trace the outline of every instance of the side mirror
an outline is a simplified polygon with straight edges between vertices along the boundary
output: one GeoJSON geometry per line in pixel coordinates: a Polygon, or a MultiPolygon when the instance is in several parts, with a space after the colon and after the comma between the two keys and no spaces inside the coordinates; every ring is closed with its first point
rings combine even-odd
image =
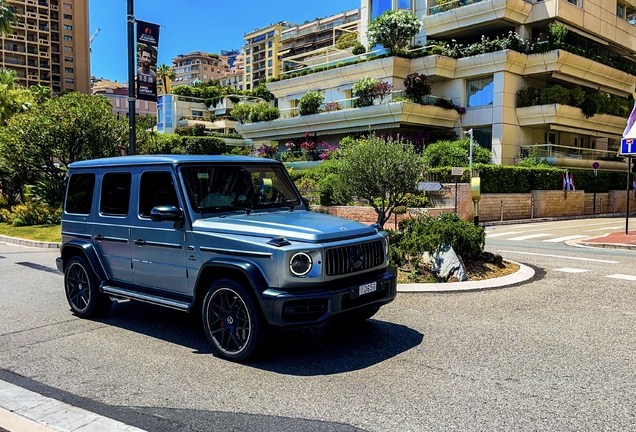
{"type": "Polygon", "coordinates": [[[183,214],[180,208],[170,205],[163,205],[161,206],[157,206],[152,209],[150,217],[153,222],[178,221],[183,218],[183,214]]]}

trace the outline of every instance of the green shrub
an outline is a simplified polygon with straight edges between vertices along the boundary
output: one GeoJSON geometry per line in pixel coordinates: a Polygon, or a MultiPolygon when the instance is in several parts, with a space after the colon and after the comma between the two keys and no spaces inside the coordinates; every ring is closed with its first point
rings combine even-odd
{"type": "Polygon", "coordinates": [[[15,206],[10,213],[4,215],[3,219],[14,226],[27,226],[47,224],[59,224],[61,221],[61,217],[62,211],[61,207],[53,207],[45,204],[34,202],[31,202],[15,206]]]}
{"type": "Polygon", "coordinates": [[[238,121],[243,124],[249,120],[252,109],[251,105],[245,103],[241,103],[234,106],[230,114],[233,117],[238,121]]]}
{"type": "MultiPolygon", "coordinates": [[[[183,147],[183,139],[186,138],[176,134],[154,134],[149,139],[144,142],[143,146],[139,146],[137,150],[137,154],[182,154],[184,150],[183,147]]],[[[176,128],[174,132],[177,132],[176,128]]]]}
{"type": "Polygon", "coordinates": [[[342,204],[336,197],[334,185],[341,180],[338,175],[334,173],[332,173],[319,180],[318,185],[320,197],[320,205],[325,206],[337,205],[342,204]]]}
{"type": "Polygon", "coordinates": [[[222,155],[225,151],[225,143],[222,138],[214,137],[187,137],[184,141],[184,146],[185,154],[196,155],[222,155]]]}
{"type": "Polygon", "coordinates": [[[401,204],[409,208],[423,208],[428,206],[429,200],[427,196],[420,194],[406,193],[400,201],[401,204]]]}
{"type": "Polygon", "coordinates": [[[357,43],[354,47],[352,51],[352,54],[355,55],[360,55],[366,53],[366,48],[361,43],[357,43]]]}
{"type": "Polygon", "coordinates": [[[415,72],[408,75],[407,76],[404,81],[405,91],[406,96],[415,101],[420,102],[423,97],[431,94],[432,87],[432,83],[428,80],[425,74],[419,74],[415,72]]]}
{"type": "Polygon", "coordinates": [[[350,33],[344,33],[336,40],[335,48],[342,50],[359,45],[358,40],[359,36],[357,32],[352,32],[350,33]]]}
{"type": "Polygon", "coordinates": [[[526,107],[530,106],[539,105],[540,97],[540,90],[536,88],[521,87],[516,94],[516,107],[526,107]]]}
{"type": "Polygon", "coordinates": [[[356,82],[353,86],[353,95],[359,98],[354,101],[354,106],[359,107],[363,107],[373,105],[374,97],[374,88],[378,82],[378,80],[367,75],[356,82]]]}
{"type": "Polygon", "coordinates": [[[577,107],[581,107],[584,101],[586,93],[585,92],[582,88],[577,86],[577,87],[572,88],[570,91],[570,96],[569,105],[577,107]]]}
{"type": "Polygon", "coordinates": [[[316,114],[320,106],[324,100],[324,95],[320,92],[314,91],[310,91],[298,99],[298,103],[300,115],[307,115],[316,114]]]}
{"type": "Polygon", "coordinates": [[[402,219],[399,224],[400,233],[394,233],[391,237],[391,260],[399,266],[409,261],[416,261],[425,252],[431,254],[437,251],[445,245],[450,245],[458,255],[464,258],[469,258],[477,256],[482,252],[485,244],[485,231],[483,227],[479,227],[470,222],[464,220],[454,213],[445,213],[437,217],[423,216],[415,218],[402,219]]]}
{"type": "Polygon", "coordinates": [[[270,107],[269,103],[265,102],[259,102],[251,107],[251,111],[248,119],[252,122],[269,121],[274,120],[280,117],[280,111],[276,108],[270,107]]]}
{"type": "Polygon", "coordinates": [[[554,85],[544,89],[541,93],[541,104],[559,104],[566,105],[570,100],[570,92],[566,89],[559,85],[554,85]]]}

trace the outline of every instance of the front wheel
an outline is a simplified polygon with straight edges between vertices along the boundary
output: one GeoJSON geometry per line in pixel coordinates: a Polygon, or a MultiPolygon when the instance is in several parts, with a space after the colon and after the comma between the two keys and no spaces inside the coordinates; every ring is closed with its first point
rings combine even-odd
{"type": "Polygon", "coordinates": [[[97,279],[94,274],[91,268],[83,258],[78,256],[74,256],[68,262],[65,269],[64,277],[65,291],[68,302],[73,312],[78,316],[82,318],[88,318],[108,310],[112,304],[109,298],[99,292],[97,279]]]}
{"type": "Polygon", "coordinates": [[[266,324],[249,295],[241,285],[231,279],[222,279],[212,284],[205,295],[202,310],[202,318],[204,330],[209,341],[216,352],[220,357],[234,361],[244,361],[255,354],[259,346],[263,344],[266,334],[266,324]]]}

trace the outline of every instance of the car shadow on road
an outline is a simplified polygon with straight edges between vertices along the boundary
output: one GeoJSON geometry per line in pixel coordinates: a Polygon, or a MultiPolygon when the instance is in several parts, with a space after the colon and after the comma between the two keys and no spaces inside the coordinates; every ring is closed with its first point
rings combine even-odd
{"type": "MultiPolygon", "coordinates": [[[[420,344],[424,338],[422,334],[406,326],[374,319],[354,325],[344,321],[336,321],[318,326],[288,329],[281,331],[272,331],[267,344],[258,358],[246,364],[252,367],[284,374],[302,376],[325,375],[363,369],[398,355],[420,344]]],[[[110,312],[95,321],[190,348],[197,354],[214,354],[203,331],[200,321],[197,316],[153,305],[136,302],[128,302],[114,305],[110,312]]]]}
{"type": "Polygon", "coordinates": [[[346,325],[337,321],[312,328],[301,328],[286,330],[272,336],[266,350],[257,360],[248,364],[253,367],[278,373],[299,376],[329,375],[363,369],[394,357],[419,345],[423,339],[423,335],[419,332],[403,325],[373,319],[355,325],[346,325]]]}

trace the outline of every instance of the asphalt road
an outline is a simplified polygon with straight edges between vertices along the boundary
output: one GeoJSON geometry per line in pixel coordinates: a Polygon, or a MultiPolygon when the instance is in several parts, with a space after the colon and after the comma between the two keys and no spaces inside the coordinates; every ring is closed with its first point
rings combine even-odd
{"type": "Polygon", "coordinates": [[[577,248],[548,240],[621,225],[625,221],[595,219],[488,228],[487,249],[536,268],[536,277],[525,283],[499,289],[453,294],[403,293],[365,325],[355,329],[332,325],[312,330],[293,330],[278,336],[265,356],[251,364],[234,364],[214,357],[196,319],[179,312],[134,302],[118,304],[101,320],[82,320],[71,315],[54,262],[57,252],[0,244],[0,379],[150,431],[297,431],[552,430],[636,430],[636,251],[577,248]],[[534,234],[547,234],[523,240],[510,240],[534,234]]]}

